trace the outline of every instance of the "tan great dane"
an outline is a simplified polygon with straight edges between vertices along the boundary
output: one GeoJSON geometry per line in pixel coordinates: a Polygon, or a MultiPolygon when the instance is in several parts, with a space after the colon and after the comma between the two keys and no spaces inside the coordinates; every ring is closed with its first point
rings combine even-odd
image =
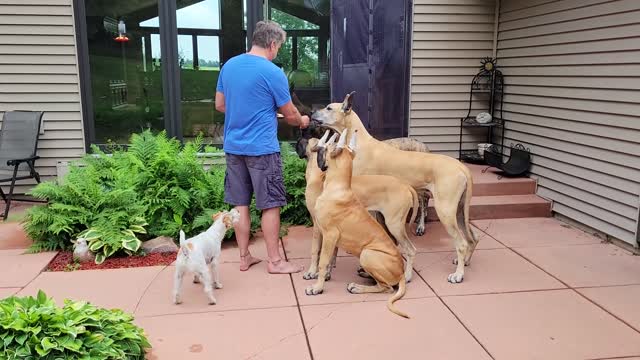
{"type": "MultiPolygon", "coordinates": [[[[401,150],[421,152],[430,152],[429,148],[424,143],[409,137],[403,137],[384,140],[384,142],[401,150]]],[[[415,231],[416,236],[421,236],[425,234],[425,221],[427,217],[427,210],[429,198],[429,195],[427,191],[423,191],[419,193],[419,206],[420,210],[416,218],[417,225],[415,231]]],[[[306,115],[311,116],[312,112],[311,108],[303,103],[296,94],[294,85],[292,84],[289,89],[291,98],[294,105],[302,115],[306,115]]],[[[299,149],[296,149],[301,157],[305,154],[299,153],[299,149]]],[[[280,113],[278,117],[283,117],[280,113]]]]}
{"type": "MultiPolygon", "coordinates": [[[[314,285],[309,287],[304,291],[308,295],[322,294],[327,271],[336,246],[358,257],[362,268],[377,282],[373,287],[351,283],[346,287],[349,292],[358,294],[367,293],[376,293],[393,291],[393,286],[398,285],[398,291],[387,300],[387,308],[395,314],[408,318],[408,316],[395,308],[394,303],[406,293],[406,282],[404,272],[404,261],[397,247],[384,229],[369,213],[351,189],[352,173],[352,165],[356,149],[356,136],[352,135],[350,145],[345,148],[347,133],[346,128],[342,133],[337,145],[333,143],[334,137],[321,151],[325,153],[322,163],[326,163],[327,167],[322,194],[316,199],[315,216],[323,237],[319,266],[319,275],[314,285]]],[[[319,164],[321,168],[325,165],[319,164]]]]}
{"type": "MultiPolygon", "coordinates": [[[[385,226],[398,243],[399,250],[405,259],[405,278],[407,282],[411,280],[416,249],[407,234],[405,223],[410,210],[413,210],[410,223],[414,221],[417,214],[419,198],[415,190],[403,181],[391,176],[383,175],[361,175],[352,177],[351,187],[354,194],[367,210],[380,212],[384,218],[385,226]]],[[[318,277],[318,262],[322,239],[322,235],[315,216],[315,202],[322,192],[326,173],[318,165],[318,149],[323,147],[329,134],[328,129],[322,139],[313,138],[309,139],[306,149],[307,165],[305,175],[306,180],[305,199],[307,208],[313,221],[313,235],[311,249],[311,261],[308,269],[303,276],[307,281],[318,277]]],[[[327,270],[327,281],[330,277],[332,266],[327,270]]],[[[368,276],[363,272],[359,271],[361,276],[368,276]]],[[[335,263],[335,253],[331,263],[335,263]]]]}
{"type": "Polygon", "coordinates": [[[448,281],[452,283],[462,282],[464,277],[464,267],[469,264],[472,255],[478,242],[469,225],[469,208],[472,195],[472,175],[468,168],[458,160],[448,156],[437,154],[405,151],[399,150],[372,137],[366,130],[357,114],[352,109],[353,92],[345,97],[343,103],[333,103],[313,113],[312,118],[319,126],[328,128],[339,133],[346,129],[357,133],[357,140],[359,144],[358,156],[353,160],[353,175],[374,174],[381,174],[395,176],[407,182],[418,191],[427,190],[434,199],[436,212],[441,222],[454,241],[457,257],[453,260],[457,270],[448,276],[448,281]]]}

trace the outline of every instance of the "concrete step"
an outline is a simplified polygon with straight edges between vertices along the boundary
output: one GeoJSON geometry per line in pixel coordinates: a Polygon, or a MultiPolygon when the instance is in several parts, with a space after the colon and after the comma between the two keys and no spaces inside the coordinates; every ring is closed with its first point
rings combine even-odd
{"type": "Polygon", "coordinates": [[[526,177],[511,178],[505,177],[500,178],[500,172],[493,168],[488,168],[485,166],[470,164],[465,164],[472,172],[474,186],[473,191],[474,196],[516,195],[534,194],[536,190],[536,181],[526,177]]]}
{"type": "Polygon", "coordinates": [[[473,196],[488,196],[511,195],[526,195],[535,194],[536,188],[536,181],[528,178],[521,178],[517,179],[507,179],[510,181],[480,182],[474,181],[473,192],[473,196]]]}
{"type": "MultiPolygon", "coordinates": [[[[483,196],[473,196],[471,203],[470,216],[471,220],[488,219],[522,218],[527,217],[551,217],[551,202],[548,201],[534,194],[527,194],[525,195],[505,195],[483,196]]],[[[438,217],[434,207],[433,199],[429,202],[428,215],[427,221],[437,221],[438,217]]]]}

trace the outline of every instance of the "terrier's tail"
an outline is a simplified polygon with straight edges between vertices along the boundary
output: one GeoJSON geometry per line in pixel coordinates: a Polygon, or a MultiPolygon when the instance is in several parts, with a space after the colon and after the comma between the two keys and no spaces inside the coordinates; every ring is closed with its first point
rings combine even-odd
{"type": "Polygon", "coordinates": [[[193,244],[191,243],[186,243],[186,236],[183,230],[180,230],[179,239],[180,251],[186,256],[188,256],[191,249],[192,250],[193,248],[193,244]]]}
{"type": "Polygon", "coordinates": [[[387,308],[392,312],[396,314],[405,318],[410,318],[406,313],[402,312],[395,308],[394,303],[405,295],[406,291],[406,280],[403,274],[399,283],[398,290],[393,296],[389,298],[387,304],[387,308]]]}

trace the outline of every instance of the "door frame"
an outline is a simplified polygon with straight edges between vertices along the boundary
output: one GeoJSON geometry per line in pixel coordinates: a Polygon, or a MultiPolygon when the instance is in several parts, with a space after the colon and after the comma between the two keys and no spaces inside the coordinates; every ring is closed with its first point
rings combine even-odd
{"type": "MultiPolygon", "coordinates": [[[[178,53],[177,7],[176,0],[158,0],[159,31],[161,48],[164,116],[164,125],[168,136],[183,141],[181,102],[181,80],[178,53]]],[[[105,145],[96,143],[95,122],[93,107],[93,101],[87,32],[85,0],[72,0],[75,29],[78,69],[83,127],[85,152],[90,152],[91,145],[105,145]]],[[[255,27],[255,23],[263,19],[265,0],[247,0],[247,45],[251,47],[251,35],[255,27]]],[[[220,0],[220,5],[228,0],[220,0]]],[[[221,35],[222,30],[218,30],[221,35]]]]}

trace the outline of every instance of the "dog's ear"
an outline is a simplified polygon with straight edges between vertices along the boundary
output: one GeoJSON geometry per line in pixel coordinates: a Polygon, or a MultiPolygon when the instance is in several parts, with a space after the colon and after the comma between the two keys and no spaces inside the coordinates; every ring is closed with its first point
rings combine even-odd
{"type": "Polygon", "coordinates": [[[342,105],[342,110],[344,113],[348,113],[351,111],[353,103],[353,98],[356,92],[354,91],[352,91],[352,92],[346,95],[342,105]]]}
{"type": "Polygon", "coordinates": [[[353,133],[350,140],[348,147],[351,152],[354,153],[355,153],[357,146],[357,131],[359,130],[355,129],[353,133]]]}
{"type": "Polygon", "coordinates": [[[223,222],[226,228],[229,228],[233,226],[232,221],[232,216],[230,213],[226,213],[223,218],[223,222]]]}
{"type": "Polygon", "coordinates": [[[217,220],[223,213],[224,212],[220,212],[220,211],[212,215],[212,219],[215,221],[217,221],[217,220]]]}

